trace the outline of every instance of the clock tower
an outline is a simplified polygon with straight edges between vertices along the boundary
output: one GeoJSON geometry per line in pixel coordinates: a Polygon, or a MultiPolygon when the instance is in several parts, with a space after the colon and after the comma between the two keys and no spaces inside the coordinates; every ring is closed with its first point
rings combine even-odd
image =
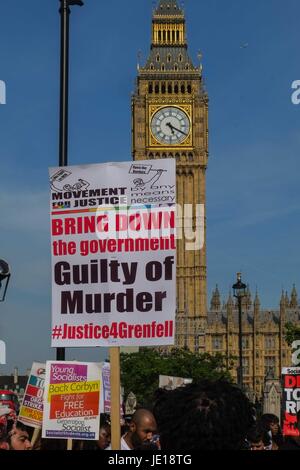
{"type": "Polygon", "coordinates": [[[206,227],[205,210],[206,198],[205,179],[208,156],[208,97],[203,87],[202,76],[202,67],[194,65],[188,54],[187,46],[185,17],[183,11],[176,0],[159,0],[153,13],[151,50],[145,65],[138,68],[138,73],[136,89],[132,99],[132,151],[134,160],[170,158],[176,159],[178,217],[177,222],[178,231],[177,246],[177,304],[176,327],[176,346],[204,352],[205,348],[205,333],[207,321],[206,310],[206,227]],[[193,243],[192,236],[196,231],[201,243],[193,243]]]}

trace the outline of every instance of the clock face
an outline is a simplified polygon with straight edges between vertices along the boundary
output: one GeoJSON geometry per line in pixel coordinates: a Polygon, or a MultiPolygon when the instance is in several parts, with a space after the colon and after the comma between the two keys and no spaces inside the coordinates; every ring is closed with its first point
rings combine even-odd
{"type": "Polygon", "coordinates": [[[153,136],[162,144],[167,145],[173,145],[180,144],[186,140],[189,135],[190,131],[190,121],[188,115],[184,111],[179,108],[175,107],[164,107],[157,111],[153,116],[151,122],[151,128],[153,136]]]}

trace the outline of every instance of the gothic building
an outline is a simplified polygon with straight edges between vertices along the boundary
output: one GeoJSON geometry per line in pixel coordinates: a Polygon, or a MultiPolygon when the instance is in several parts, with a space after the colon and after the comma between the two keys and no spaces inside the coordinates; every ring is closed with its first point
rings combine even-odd
{"type": "MultiPolygon", "coordinates": [[[[298,305],[297,292],[294,285],[290,298],[287,293],[282,293],[278,310],[266,310],[261,308],[259,297],[257,292],[253,302],[249,288],[247,294],[242,303],[242,327],[243,365],[243,382],[247,388],[254,391],[257,397],[262,397],[265,379],[270,373],[274,378],[279,379],[281,375],[281,368],[291,366],[291,350],[284,340],[284,327],[287,322],[300,323],[300,309],[298,305]]],[[[239,336],[238,319],[238,308],[230,293],[226,302],[222,305],[219,291],[217,285],[211,297],[210,308],[207,314],[206,347],[207,352],[225,354],[229,365],[232,357],[238,357],[238,340],[239,336]]],[[[231,371],[236,379],[236,367],[231,371]]]]}
{"type": "MultiPolygon", "coordinates": [[[[196,210],[197,205],[206,206],[206,172],[208,160],[208,97],[203,85],[202,66],[194,64],[188,53],[185,16],[177,0],[159,0],[153,12],[151,45],[149,55],[144,66],[139,66],[135,92],[132,98],[132,152],[134,160],[176,158],[177,200],[183,210],[183,218],[177,221],[195,230],[198,222],[196,210]],[[190,215],[184,212],[184,204],[191,204],[194,212],[190,215]]],[[[194,351],[226,354],[228,366],[231,358],[238,355],[238,334],[237,307],[230,294],[226,303],[221,306],[221,298],[217,287],[213,294],[209,310],[207,309],[206,258],[206,220],[204,216],[204,244],[200,249],[188,250],[186,237],[177,240],[177,291],[176,346],[189,348],[194,351]]],[[[284,340],[284,326],[287,321],[300,321],[300,311],[297,307],[297,295],[294,287],[290,300],[286,295],[282,295],[279,311],[268,311],[261,309],[258,293],[252,302],[250,291],[244,300],[243,307],[244,383],[261,397],[265,376],[271,369],[275,375],[279,376],[281,367],[290,364],[290,352],[284,340]]]]}

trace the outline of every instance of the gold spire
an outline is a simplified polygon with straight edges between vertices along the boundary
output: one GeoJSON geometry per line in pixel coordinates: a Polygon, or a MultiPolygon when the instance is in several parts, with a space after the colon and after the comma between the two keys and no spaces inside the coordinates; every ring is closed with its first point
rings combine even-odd
{"type": "Polygon", "coordinates": [[[184,12],[178,7],[177,1],[165,0],[166,1],[161,0],[159,3],[157,8],[154,12],[152,24],[152,46],[186,46],[185,21],[184,12]]]}

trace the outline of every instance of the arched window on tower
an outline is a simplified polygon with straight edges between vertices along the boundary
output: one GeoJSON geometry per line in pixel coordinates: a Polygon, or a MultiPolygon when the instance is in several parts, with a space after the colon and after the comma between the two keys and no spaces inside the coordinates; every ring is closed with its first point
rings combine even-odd
{"type": "Polygon", "coordinates": [[[167,39],[169,43],[171,39],[171,35],[169,29],[167,32],[167,39]]]}
{"type": "Polygon", "coordinates": [[[176,38],[177,42],[179,42],[180,36],[179,30],[177,30],[176,33],[176,38]]]}
{"type": "Polygon", "coordinates": [[[156,82],[155,87],[155,94],[159,94],[159,86],[156,82]]]}
{"type": "Polygon", "coordinates": [[[149,85],[148,92],[149,90],[149,94],[152,94],[153,92],[153,86],[151,82],[149,85]]]}
{"type": "Polygon", "coordinates": [[[185,86],[183,83],[181,86],[181,93],[184,94],[185,94],[185,86]]]}
{"type": "Polygon", "coordinates": [[[156,61],[159,62],[160,62],[160,56],[158,53],[156,56],[156,61]]]}
{"type": "Polygon", "coordinates": [[[164,71],[165,71],[165,64],[162,64],[161,66],[161,70],[164,71]]]}
{"type": "Polygon", "coordinates": [[[169,82],[168,87],[168,93],[171,94],[172,92],[172,86],[169,82]]]}
{"type": "Polygon", "coordinates": [[[187,91],[190,95],[192,91],[191,86],[189,83],[187,87],[187,91]]]}
{"type": "Polygon", "coordinates": [[[171,54],[168,54],[167,57],[167,62],[171,62],[171,54]]]}
{"type": "Polygon", "coordinates": [[[161,37],[161,30],[159,30],[158,33],[158,40],[160,43],[162,38],[161,37]]]}
{"type": "Polygon", "coordinates": [[[164,94],[166,93],[166,86],[164,82],[161,87],[161,91],[163,95],[164,94]]]}
{"type": "Polygon", "coordinates": [[[176,41],[176,34],[174,29],[172,32],[172,42],[175,43],[176,41]]]}
{"type": "Polygon", "coordinates": [[[175,64],[174,66],[174,70],[177,71],[178,71],[178,64],[175,64]]]}
{"type": "Polygon", "coordinates": [[[152,62],[150,65],[150,70],[154,70],[154,66],[152,62]]]}
{"type": "Polygon", "coordinates": [[[179,91],[178,86],[179,85],[175,84],[174,89],[174,93],[177,94],[178,94],[179,91]]]}
{"type": "Polygon", "coordinates": [[[163,30],[163,42],[166,42],[166,32],[167,31],[163,30]]]}
{"type": "Polygon", "coordinates": [[[179,54],[178,60],[180,61],[178,62],[182,62],[183,60],[182,54],[179,54]]]}

